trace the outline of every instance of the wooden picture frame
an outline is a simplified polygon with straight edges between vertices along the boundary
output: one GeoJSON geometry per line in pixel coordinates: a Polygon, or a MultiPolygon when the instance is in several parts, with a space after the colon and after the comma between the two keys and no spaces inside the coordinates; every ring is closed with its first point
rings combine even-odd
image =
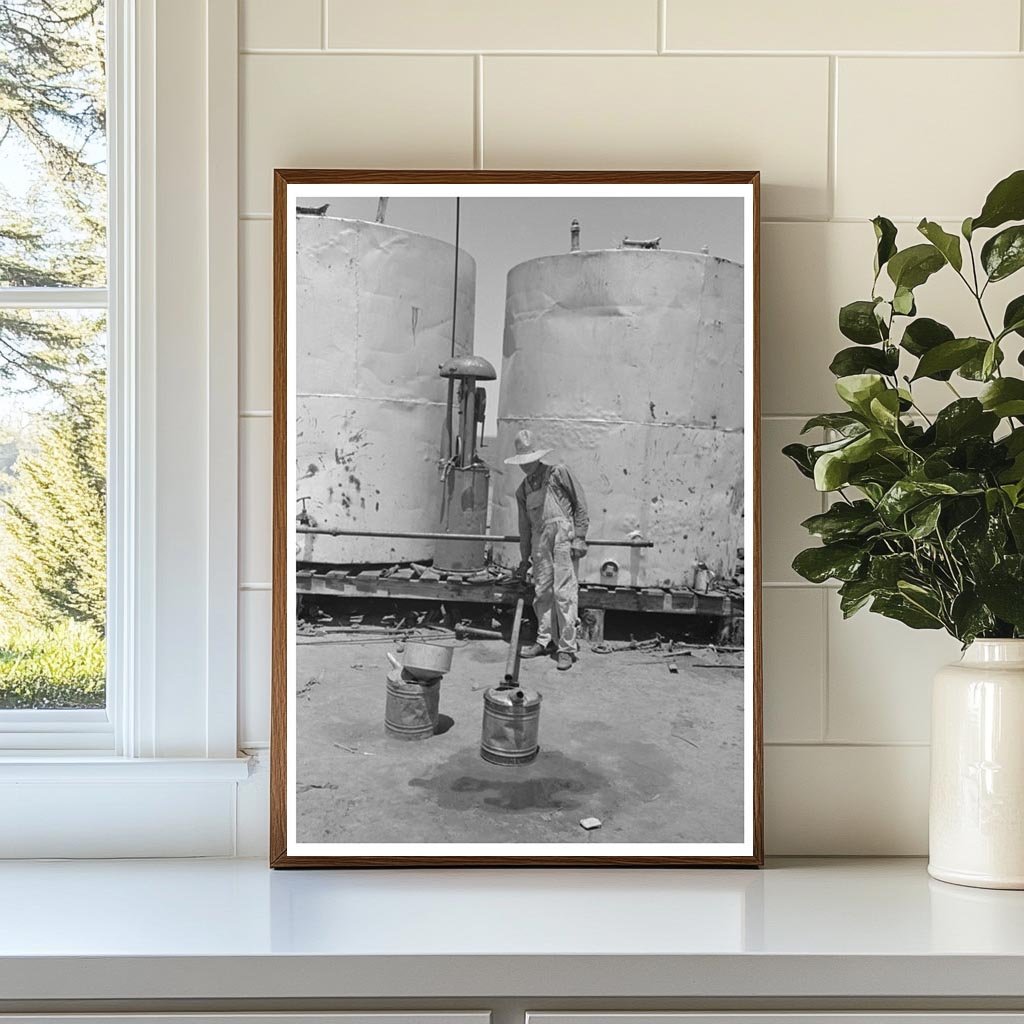
{"type": "MultiPolygon", "coordinates": [[[[274,867],[539,866],[760,866],[763,862],[763,740],[762,733],[759,336],[759,174],[755,171],[690,172],[494,171],[323,169],[278,169],[274,178],[273,365],[273,551],[270,864],[274,867]],[[396,851],[394,842],[312,843],[298,839],[294,817],[296,723],[289,718],[290,701],[295,702],[294,657],[296,609],[296,497],[293,487],[294,455],[292,422],[295,382],[291,377],[295,298],[289,276],[295,274],[292,234],[302,196],[442,195],[482,198],[496,193],[515,197],[572,195],[575,188],[587,196],[738,197],[743,202],[743,318],[742,511],[746,542],[740,555],[745,571],[730,607],[742,602],[742,688],[743,827],[741,841],[722,843],[650,843],[665,850],[637,852],[627,838],[621,845],[601,834],[602,843],[581,849],[579,840],[592,837],[580,830],[572,843],[553,842],[541,852],[533,842],[521,856],[504,844],[482,844],[480,855],[460,842],[453,853],[448,845],[417,842],[414,834],[396,851]]],[[[347,773],[375,758],[359,758],[360,751],[337,743],[333,746],[353,751],[350,761],[339,761],[339,771],[347,773]]],[[[464,746],[473,747],[476,725],[464,720],[464,746]]],[[[453,304],[458,305],[461,282],[456,255],[453,304]]],[[[700,579],[694,576],[693,601],[700,601],[700,579]]],[[[384,671],[379,671],[381,710],[383,713],[384,671]]],[[[451,329],[454,354],[457,313],[453,312],[451,329]]],[[[449,399],[448,425],[453,421],[449,399]]]]}

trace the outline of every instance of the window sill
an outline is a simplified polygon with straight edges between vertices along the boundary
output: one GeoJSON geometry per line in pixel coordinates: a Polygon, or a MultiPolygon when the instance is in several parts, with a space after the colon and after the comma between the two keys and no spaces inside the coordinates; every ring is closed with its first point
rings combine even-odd
{"type": "Polygon", "coordinates": [[[78,750],[64,753],[11,753],[0,756],[0,783],[47,782],[192,782],[243,782],[250,775],[250,761],[248,757],[224,758],[131,758],[106,755],[88,755],[78,750]]]}

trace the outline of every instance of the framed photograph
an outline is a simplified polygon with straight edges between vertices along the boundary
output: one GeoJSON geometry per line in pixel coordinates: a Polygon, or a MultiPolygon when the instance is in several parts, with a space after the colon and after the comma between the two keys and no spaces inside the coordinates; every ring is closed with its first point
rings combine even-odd
{"type": "Polygon", "coordinates": [[[759,173],[308,170],[274,172],[273,665],[270,863],[274,866],[760,865],[762,861],[762,749],[758,425],[759,173]]]}

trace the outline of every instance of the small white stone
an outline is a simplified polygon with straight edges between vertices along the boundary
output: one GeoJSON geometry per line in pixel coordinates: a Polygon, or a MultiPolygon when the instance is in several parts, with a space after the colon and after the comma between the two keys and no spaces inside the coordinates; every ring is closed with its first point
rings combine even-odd
{"type": "Polygon", "coordinates": [[[589,831],[599,828],[602,826],[601,820],[595,817],[586,817],[588,818],[581,819],[579,823],[581,827],[589,831]]]}

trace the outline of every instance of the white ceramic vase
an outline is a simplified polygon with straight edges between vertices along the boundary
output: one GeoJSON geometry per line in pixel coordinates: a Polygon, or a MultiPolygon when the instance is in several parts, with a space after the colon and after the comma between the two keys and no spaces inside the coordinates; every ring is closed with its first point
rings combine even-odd
{"type": "Polygon", "coordinates": [[[929,874],[946,882],[989,888],[1024,889],[1024,640],[984,640],[973,641],[959,661],[938,671],[933,684],[929,860],[929,874]]]}

